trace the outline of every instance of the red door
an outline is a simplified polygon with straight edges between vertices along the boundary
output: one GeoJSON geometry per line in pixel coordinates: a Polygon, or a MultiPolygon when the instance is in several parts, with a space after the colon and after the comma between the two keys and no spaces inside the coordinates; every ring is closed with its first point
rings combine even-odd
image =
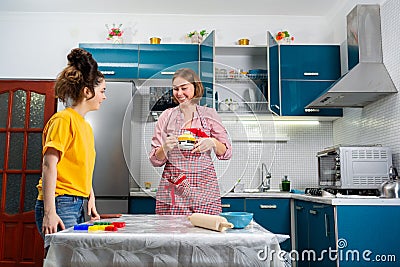
{"type": "Polygon", "coordinates": [[[25,80],[0,80],[0,191],[1,195],[0,202],[0,266],[43,266],[43,241],[37,230],[35,223],[34,209],[37,192],[36,186],[41,174],[42,147],[41,140],[42,129],[47,121],[56,110],[56,100],[54,96],[54,81],[25,80]]]}

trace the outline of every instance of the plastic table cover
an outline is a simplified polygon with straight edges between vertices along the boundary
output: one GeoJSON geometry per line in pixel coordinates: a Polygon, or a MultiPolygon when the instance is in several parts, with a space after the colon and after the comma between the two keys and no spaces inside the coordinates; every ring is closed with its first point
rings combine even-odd
{"type": "Polygon", "coordinates": [[[126,226],[115,232],[96,231],[92,232],[84,231],[74,231],[73,227],[45,237],[45,243],[50,245],[47,256],[44,262],[44,267],[77,266],[161,266],[291,266],[287,252],[280,250],[279,244],[289,238],[289,235],[274,234],[263,228],[254,221],[243,229],[229,229],[224,232],[218,232],[193,226],[186,216],[164,215],[124,215],[120,218],[100,220],[106,222],[125,222],[126,226]]]}

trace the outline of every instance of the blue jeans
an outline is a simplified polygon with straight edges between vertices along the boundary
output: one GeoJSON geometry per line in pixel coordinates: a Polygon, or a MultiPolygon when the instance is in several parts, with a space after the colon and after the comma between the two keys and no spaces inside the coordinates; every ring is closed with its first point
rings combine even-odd
{"type": "MultiPolygon", "coordinates": [[[[67,195],[63,195],[61,196],[57,196],[55,199],[56,212],[63,222],[66,229],[71,227],[77,224],[83,223],[85,219],[84,218],[84,210],[83,206],[84,202],[84,197],[71,196],[67,195]]],[[[44,214],[44,204],[42,200],[37,200],[35,207],[35,214],[36,224],[40,234],[44,237],[42,230],[42,226],[44,214]]],[[[62,229],[58,228],[58,232],[62,229]]]]}

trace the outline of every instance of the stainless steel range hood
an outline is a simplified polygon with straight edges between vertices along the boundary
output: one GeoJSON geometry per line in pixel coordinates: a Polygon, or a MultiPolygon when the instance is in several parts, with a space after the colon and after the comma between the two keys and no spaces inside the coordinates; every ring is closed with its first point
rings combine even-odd
{"type": "Polygon", "coordinates": [[[347,58],[349,71],[338,80],[321,95],[307,106],[307,108],[325,108],[358,107],[362,107],[383,97],[398,92],[383,62],[380,17],[380,10],[379,5],[357,5],[347,16],[347,58]]]}

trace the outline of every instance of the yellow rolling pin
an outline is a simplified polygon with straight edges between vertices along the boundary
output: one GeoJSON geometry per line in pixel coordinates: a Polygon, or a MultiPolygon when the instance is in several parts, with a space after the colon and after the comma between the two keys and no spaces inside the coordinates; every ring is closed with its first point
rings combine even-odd
{"type": "Polygon", "coordinates": [[[229,228],[233,228],[233,224],[228,222],[227,219],[221,216],[215,215],[206,214],[198,213],[194,213],[188,217],[191,223],[195,226],[221,232],[224,231],[229,228]]]}

